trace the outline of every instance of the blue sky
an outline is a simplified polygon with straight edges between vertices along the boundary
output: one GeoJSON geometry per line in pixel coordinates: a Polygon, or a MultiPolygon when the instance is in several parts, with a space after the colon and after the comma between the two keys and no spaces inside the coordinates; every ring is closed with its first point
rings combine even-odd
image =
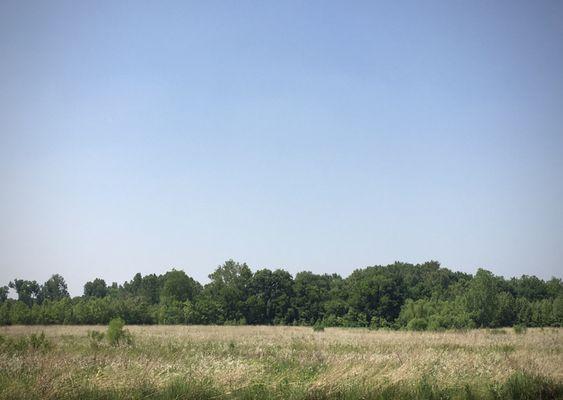
{"type": "Polygon", "coordinates": [[[544,278],[563,275],[563,8],[561,1],[265,2],[164,1],[160,2],[37,2],[1,1],[0,12],[0,284],[17,277],[44,281],[53,273],[63,274],[73,295],[81,294],[83,283],[95,277],[121,282],[137,273],[159,273],[176,266],[202,282],[217,265],[230,258],[248,262],[253,268],[282,267],[293,273],[302,270],[346,274],[359,267],[400,261],[421,262],[433,259],[452,269],[473,272],[480,266],[506,276],[534,274],[544,278]]]}

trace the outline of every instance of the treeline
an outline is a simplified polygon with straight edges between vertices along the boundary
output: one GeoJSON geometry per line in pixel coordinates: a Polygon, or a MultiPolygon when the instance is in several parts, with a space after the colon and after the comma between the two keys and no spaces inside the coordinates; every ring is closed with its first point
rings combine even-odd
{"type": "Polygon", "coordinates": [[[85,283],[83,296],[70,298],[63,276],[53,275],[46,283],[16,279],[0,289],[0,324],[107,324],[110,319],[120,316],[129,324],[279,324],[339,326],[424,330],[455,329],[520,325],[527,326],[563,326],[563,285],[561,279],[542,280],[534,276],[524,276],[507,280],[480,268],[474,276],[440,267],[435,261],[417,265],[402,263],[358,269],[346,278],[333,274],[319,274],[300,272],[294,277],[286,271],[263,269],[252,272],[248,266],[229,260],[209,275],[210,282],[203,286],[180,270],[172,270],[162,275],[135,275],[132,280],[119,285],[115,283],[108,286],[102,278],[85,283]],[[9,288],[15,289],[18,300],[8,298],[9,288]]]}

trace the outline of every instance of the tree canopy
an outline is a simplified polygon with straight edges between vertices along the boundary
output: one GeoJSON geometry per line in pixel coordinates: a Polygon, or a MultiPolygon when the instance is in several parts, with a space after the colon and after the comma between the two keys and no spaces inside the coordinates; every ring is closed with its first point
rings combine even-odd
{"type": "Polygon", "coordinates": [[[15,279],[0,288],[0,324],[104,324],[113,318],[119,317],[129,324],[287,324],[409,329],[452,329],[508,326],[518,324],[529,326],[563,326],[563,285],[561,279],[555,278],[545,281],[534,276],[505,279],[481,268],[473,275],[444,269],[436,260],[416,265],[398,262],[385,266],[374,266],[358,269],[345,278],[337,274],[318,274],[308,271],[298,272],[294,277],[286,270],[262,268],[253,272],[247,264],[228,260],[209,275],[209,282],[203,286],[181,269],[173,269],[161,275],[136,273],[132,279],[120,285],[114,282],[109,287],[101,277],[86,282],[82,296],[70,298],[64,278],[56,273],[43,284],[23,279],[15,279]],[[16,300],[9,297],[9,289],[15,290],[16,300]]]}

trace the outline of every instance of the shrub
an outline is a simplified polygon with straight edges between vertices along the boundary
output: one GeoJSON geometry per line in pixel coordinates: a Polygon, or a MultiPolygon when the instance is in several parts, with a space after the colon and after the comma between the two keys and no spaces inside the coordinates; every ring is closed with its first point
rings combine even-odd
{"type": "Polygon", "coordinates": [[[424,318],[414,318],[408,322],[407,327],[408,330],[419,331],[423,331],[427,329],[428,323],[426,319],[424,318]]]}
{"type": "Polygon", "coordinates": [[[384,318],[376,317],[372,317],[372,318],[368,327],[369,330],[387,329],[391,329],[392,328],[392,324],[391,324],[384,318]]]}
{"type": "Polygon", "coordinates": [[[88,339],[89,337],[90,347],[94,349],[98,349],[99,348],[101,343],[105,336],[106,335],[102,332],[96,331],[88,331],[87,335],[88,339]]]}
{"type": "Polygon", "coordinates": [[[44,352],[50,350],[53,346],[52,342],[48,340],[45,336],[44,331],[40,334],[33,333],[29,337],[25,336],[22,336],[18,338],[6,337],[0,337],[0,350],[5,351],[9,353],[21,353],[30,350],[44,352]]]}
{"type": "Polygon", "coordinates": [[[488,332],[489,334],[498,335],[502,335],[507,334],[507,331],[503,329],[499,329],[495,328],[494,329],[490,329],[488,332]]]}
{"type": "Polygon", "coordinates": [[[52,343],[47,339],[43,331],[42,333],[38,335],[34,333],[30,335],[29,340],[29,344],[32,349],[37,350],[45,351],[50,349],[52,347],[52,343]]]}
{"type": "Polygon", "coordinates": [[[514,326],[513,329],[516,334],[522,334],[526,333],[527,329],[528,328],[524,325],[518,324],[514,326]]]}
{"type": "Polygon", "coordinates": [[[324,332],[325,329],[324,324],[323,324],[320,322],[316,322],[313,326],[313,331],[316,332],[324,332]]]}
{"type": "Polygon", "coordinates": [[[123,344],[129,345],[132,344],[133,339],[129,331],[123,328],[125,324],[124,320],[120,318],[115,318],[110,321],[108,328],[107,336],[109,343],[113,346],[117,346],[123,344]]]}
{"type": "Polygon", "coordinates": [[[560,398],[563,394],[563,386],[544,377],[536,376],[520,372],[518,372],[509,377],[499,394],[501,398],[529,400],[542,399],[555,399],[560,398]]]}

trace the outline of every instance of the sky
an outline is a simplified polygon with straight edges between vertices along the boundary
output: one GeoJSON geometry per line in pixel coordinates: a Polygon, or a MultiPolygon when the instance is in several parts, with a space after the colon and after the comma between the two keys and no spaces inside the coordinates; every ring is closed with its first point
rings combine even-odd
{"type": "Polygon", "coordinates": [[[559,1],[248,1],[106,1],[84,2],[2,0],[0,10],[0,286],[17,277],[45,282],[54,272],[64,275],[72,295],[80,295],[85,282],[97,277],[121,283],[136,274],[161,273],[175,266],[203,283],[216,267],[231,258],[257,268],[283,268],[294,274],[300,270],[347,275],[357,268],[401,261],[419,263],[434,259],[450,269],[474,273],[480,266],[505,277],[534,274],[542,278],[563,277],[563,2],[559,1]]]}

